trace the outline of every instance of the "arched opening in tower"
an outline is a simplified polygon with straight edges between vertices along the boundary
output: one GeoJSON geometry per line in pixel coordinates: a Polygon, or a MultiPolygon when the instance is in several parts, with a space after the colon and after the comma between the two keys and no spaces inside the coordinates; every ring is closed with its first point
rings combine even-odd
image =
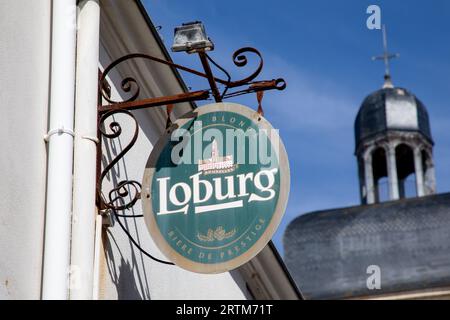
{"type": "Polygon", "coordinates": [[[414,158],[414,153],[412,148],[405,144],[400,144],[395,148],[398,183],[399,193],[400,198],[405,198],[414,197],[418,195],[416,187],[416,180],[414,158]]]}
{"type": "Polygon", "coordinates": [[[387,164],[386,152],[384,148],[380,147],[374,151],[372,155],[372,164],[374,183],[374,188],[375,202],[380,202],[389,200],[389,193],[387,164]]]}

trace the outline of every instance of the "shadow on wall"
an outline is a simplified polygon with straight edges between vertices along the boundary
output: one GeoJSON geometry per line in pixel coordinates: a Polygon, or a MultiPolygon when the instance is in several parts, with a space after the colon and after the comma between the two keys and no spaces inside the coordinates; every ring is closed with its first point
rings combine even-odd
{"type": "Polygon", "coordinates": [[[117,285],[118,299],[121,300],[143,300],[143,298],[140,294],[135,282],[135,277],[134,279],[133,271],[129,263],[122,258],[121,259],[121,263],[119,267],[119,276],[117,285]]]}
{"type": "MultiPolygon", "coordinates": [[[[105,246],[105,253],[108,270],[112,282],[115,286],[117,291],[117,298],[120,300],[139,300],[150,299],[150,296],[147,290],[148,297],[143,297],[136,283],[137,280],[133,272],[133,268],[129,262],[125,260],[119,247],[112,233],[108,230],[107,237],[104,242],[105,246]],[[115,244],[116,249],[120,256],[120,265],[116,265],[117,258],[115,260],[111,244],[115,244]]],[[[139,286],[143,287],[142,282],[139,286]]]]}
{"type": "Polygon", "coordinates": [[[236,269],[229,272],[231,276],[240,289],[243,294],[244,292],[245,297],[247,300],[251,300],[255,299],[250,292],[246,282],[242,276],[242,272],[237,269],[236,269]]]}

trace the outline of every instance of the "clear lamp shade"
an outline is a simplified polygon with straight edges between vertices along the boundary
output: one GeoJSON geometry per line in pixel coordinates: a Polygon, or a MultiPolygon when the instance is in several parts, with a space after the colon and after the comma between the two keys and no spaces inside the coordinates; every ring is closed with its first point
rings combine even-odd
{"type": "Polygon", "coordinates": [[[200,49],[209,50],[213,50],[213,45],[207,37],[204,26],[201,22],[195,22],[191,23],[187,23],[175,28],[174,40],[172,48],[172,51],[176,52],[181,51],[194,51],[200,49]]]}

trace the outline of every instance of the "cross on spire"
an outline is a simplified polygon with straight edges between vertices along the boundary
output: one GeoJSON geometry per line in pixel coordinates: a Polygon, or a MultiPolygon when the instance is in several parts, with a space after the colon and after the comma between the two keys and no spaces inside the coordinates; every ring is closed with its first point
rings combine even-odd
{"type": "Polygon", "coordinates": [[[388,48],[387,38],[386,27],[384,24],[382,28],[383,42],[384,52],[382,56],[376,56],[371,59],[374,60],[383,60],[385,64],[385,82],[383,88],[392,88],[393,86],[390,73],[390,60],[396,58],[397,58],[401,55],[397,54],[393,54],[389,53],[388,48]]]}

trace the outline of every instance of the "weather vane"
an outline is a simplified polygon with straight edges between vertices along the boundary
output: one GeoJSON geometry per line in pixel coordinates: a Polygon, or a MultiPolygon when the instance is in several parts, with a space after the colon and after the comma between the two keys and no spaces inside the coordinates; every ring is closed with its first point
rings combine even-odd
{"type": "Polygon", "coordinates": [[[386,25],[383,25],[382,28],[383,42],[384,52],[382,56],[376,56],[372,58],[373,61],[378,60],[383,60],[385,64],[385,82],[383,88],[392,88],[393,86],[390,71],[390,66],[389,61],[392,59],[400,57],[400,54],[397,53],[393,54],[389,53],[388,48],[387,38],[386,25]]]}

